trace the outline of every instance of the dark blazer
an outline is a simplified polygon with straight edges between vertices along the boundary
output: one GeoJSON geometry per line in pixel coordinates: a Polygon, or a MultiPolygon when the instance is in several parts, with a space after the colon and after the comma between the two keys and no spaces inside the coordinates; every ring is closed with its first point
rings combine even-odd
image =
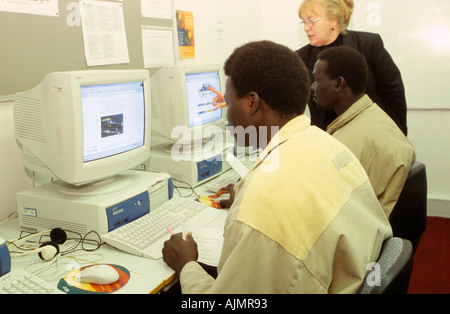
{"type": "MultiPolygon", "coordinates": [[[[380,106],[396,123],[405,135],[407,135],[407,109],[404,86],[400,72],[390,55],[385,48],[381,37],[377,34],[365,32],[349,31],[346,35],[342,35],[339,39],[338,45],[342,45],[351,47],[362,53],[367,62],[369,70],[369,78],[366,92],[372,100],[380,106]]],[[[337,117],[334,111],[327,111],[319,110],[311,97],[309,104],[311,115],[312,124],[324,129],[337,117]]],[[[312,74],[315,62],[317,61],[317,48],[307,45],[297,51],[310,72],[311,82],[315,82],[312,74]]]]}

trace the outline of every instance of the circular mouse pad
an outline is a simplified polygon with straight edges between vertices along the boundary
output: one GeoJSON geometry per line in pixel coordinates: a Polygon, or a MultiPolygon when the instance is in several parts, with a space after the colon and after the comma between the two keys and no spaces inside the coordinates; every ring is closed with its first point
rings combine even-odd
{"type": "Polygon", "coordinates": [[[119,290],[126,285],[129,280],[130,276],[130,272],[125,268],[121,266],[109,264],[108,265],[114,268],[119,274],[119,280],[112,284],[103,285],[87,283],[80,282],[76,280],[77,275],[83,270],[89,267],[97,265],[98,264],[94,264],[72,271],[59,281],[58,285],[58,289],[68,294],[109,294],[115,292],[119,290]]]}

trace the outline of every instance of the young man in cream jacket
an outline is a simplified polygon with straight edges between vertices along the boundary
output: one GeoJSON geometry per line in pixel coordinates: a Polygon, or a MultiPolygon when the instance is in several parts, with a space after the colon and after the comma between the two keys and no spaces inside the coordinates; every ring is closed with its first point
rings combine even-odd
{"type": "MultiPolygon", "coordinates": [[[[377,260],[383,242],[392,235],[391,227],[375,195],[365,172],[358,160],[343,144],[316,127],[311,126],[308,118],[303,115],[310,92],[310,85],[307,71],[301,59],[289,48],[267,41],[248,43],[236,50],[225,63],[225,71],[228,77],[225,98],[228,108],[228,119],[232,130],[255,128],[258,143],[267,143],[253,168],[235,187],[233,193],[234,201],[229,210],[224,232],[224,244],[217,271],[217,278],[213,278],[196,262],[198,255],[195,239],[189,236],[184,240],[181,234],[174,235],[165,244],[163,251],[163,260],[178,273],[183,293],[271,294],[276,293],[355,293],[363,282],[368,264],[377,260]]],[[[234,132],[239,145],[254,145],[242,134],[234,132]]]]}

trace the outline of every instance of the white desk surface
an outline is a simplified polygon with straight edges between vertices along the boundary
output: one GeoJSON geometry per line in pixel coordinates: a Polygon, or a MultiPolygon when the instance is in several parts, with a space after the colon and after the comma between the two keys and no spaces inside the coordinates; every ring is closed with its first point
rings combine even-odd
{"type": "MultiPolygon", "coordinates": [[[[176,277],[176,273],[169,267],[165,263],[162,259],[154,260],[136,256],[118,250],[106,244],[96,251],[91,253],[81,252],[75,252],[67,255],[70,257],[59,258],[60,264],[56,272],[56,277],[52,278],[45,277],[45,280],[56,286],[61,278],[62,278],[71,271],[70,266],[78,261],[74,258],[78,258],[81,266],[85,266],[96,263],[105,264],[114,264],[124,267],[130,271],[130,278],[127,284],[115,293],[120,294],[142,294],[157,293],[172,282],[176,277]],[[86,264],[81,264],[81,262],[86,262],[86,264]]],[[[36,254],[24,257],[16,258],[12,258],[12,270],[17,268],[32,272],[46,265],[36,254]]],[[[0,237],[9,240],[20,238],[20,233],[18,219],[16,218],[0,226],[0,237]]],[[[219,228],[223,227],[228,211],[222,210],[223,214],[219,215],[210,225],[210,227],[219,228]]],[[[200,187],[196,192],[203,192],[200,187]]]]}

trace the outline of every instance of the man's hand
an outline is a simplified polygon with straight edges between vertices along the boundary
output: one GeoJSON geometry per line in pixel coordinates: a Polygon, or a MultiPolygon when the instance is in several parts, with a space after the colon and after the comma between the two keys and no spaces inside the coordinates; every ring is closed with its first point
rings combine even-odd
{"type": "Polygon", "coordinates": [[[213,103],[216,108],[221,108],[226,107],[228,106],[224,98],[224,94],[213,88],[209,87],[207,87],[207,89],[215,93],[217,96],[213,98],[213,103]]]}
{"type": "Polygon", "coordinates": [[[163,259],[167,265],[176,271],[179,276],[184,266],[188,263],[192,261],[197,261],[198,257],[198,252],[197,245],[193,238],[191,233],[187,233],[186,240],[184,240],[181,233],[173,235],[169,240],[165,242],[162,251],[163,255],[163,259]]]}
{"type": "Polygon", "coordinates": [[[222,208],[230,208],[234,202],[235,195],[234,184],[229,184],[228,186],[220,189],[213,197],[214,198],[216,198],[223,194],[230,194],[230,198],[229,199],[225,199],[220,201],[220,206],[221,204],[222,208]]]}

